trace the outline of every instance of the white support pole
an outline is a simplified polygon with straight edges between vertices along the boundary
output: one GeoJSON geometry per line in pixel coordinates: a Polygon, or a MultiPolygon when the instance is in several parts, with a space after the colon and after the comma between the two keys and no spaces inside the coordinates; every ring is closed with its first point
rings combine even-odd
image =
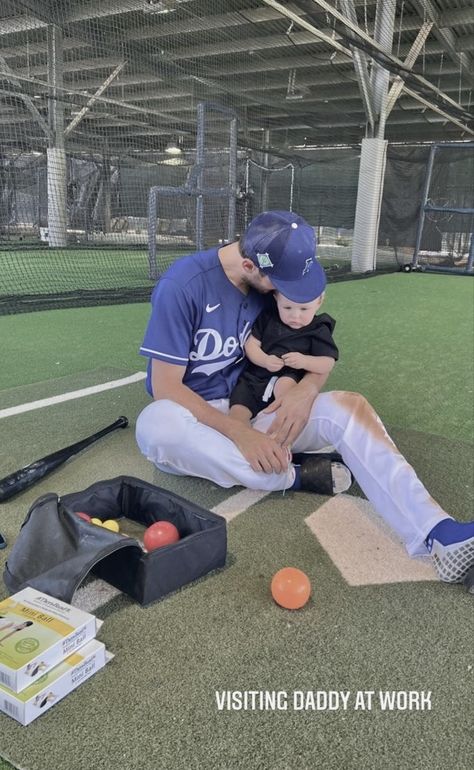
{"type": "MultiPolygon", "coordinates": [[[[374,61],[371,77],[372,95],[372,99],[377,123],[376,128],[378,138],[383,139],[384,137],[386,118],[386,105],[390,75],[389,71],[379,64],[378,62],[374,61]]],[[[374,33],[374,40],[390,55],[392,50],[394,25],[396,8],[396,0],[377,0],[374,33]]]]}
{"type": "Polygon", "coordinates": [[[66,194],[67,189],[66,184],[66,153],[64,148],[56,147],[49,147],[47,150],[47,180],[48,202],[48,239],[50,247],[65,247],[67,244],[67,217],[66,194]]]}
{"type": "Polygon", "coordinates": [[[63,41],[62,30],[56,26],[49,24],[47,32],[48,54],[48,76],[49,96],[48,113],[49,125],[51,133],[50,144],[47,150],[48,223],[48,239],[50,247],[65,247],[67,243],[67,175],[66,154],[64,144],[64,104],[61,99],[63,86],[63,41]]]}
{"type": "MultiPolygon", "coordinates": [[[[366,54],[362,52],[355,47],[350,45],[350,49],[352,52],[353,61],[366,116],[372,133],[373,133],[375,122],[372,101],[372,96],[367,64],[368,62],[366,54]]],[[[357,15],[355,7],[354,0],[341,0],[341,6],[344,13],[353,23],[357,24],[357,15]]]]}
{"type": "Polygon", "coordinates": [[[360,165],[353,240],[351,270],[356,273],[360,273],[374,270],[376,266],[376,258],[380,213],[384,180],[387,141],[377,138],[363,138],[361,144],[361,158],[360,165]]]}
{"type": "MultiPolygon", "coordinates": [[[[420,53],[431,30],[433,25],[434,24],[426,22],[422,24],[415,40],[412,45],[408,54],[405,59],[405,63],[406,67],[413,68],[417,58],[420,53]]],[[[403,89],[404,85],[403,79],[401,77],[397,76],[393,82],[387,97],[386,106],[386,118],[387,118],[403,89]]]]}
{"type": "MultiPolygon", "coordinates": [[[[266,128],[263,133],[262,141],[263,161],[263,167],[268,170],[269,164],[269,156],[268,149],[270,145],[270,130],[266,128]]],[[[266,212],[268,205],[268,171],[266,171],[262,177],[261,202],[261,210],[266,212]]]]}

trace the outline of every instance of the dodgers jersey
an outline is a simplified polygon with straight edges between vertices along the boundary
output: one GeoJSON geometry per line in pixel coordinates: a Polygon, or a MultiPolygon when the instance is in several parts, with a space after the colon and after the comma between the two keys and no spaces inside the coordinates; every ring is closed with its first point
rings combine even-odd
{"type": "Polygon", "coordinates": [[[243,346],[259,313],[266,303],[264,296],[251,289],[246,296],[229,281],[218,258],[218,247],[181,258],[170,267],[157,283],[152,295],[152,310],[140,353],[149,358],[146,386],[151,396],[151,359],[155,358],[161,361],[187,367],[182,382],[206,400],[228,398],[245,364],[243,346]]]}

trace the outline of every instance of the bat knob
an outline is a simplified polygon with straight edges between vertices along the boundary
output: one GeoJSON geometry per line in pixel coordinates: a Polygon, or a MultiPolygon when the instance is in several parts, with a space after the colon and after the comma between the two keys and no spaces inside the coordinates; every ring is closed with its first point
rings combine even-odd
{"type": "Polygon", "coordinates": [[[128,426],[129,422],[127,417],[126,416],[122,416],[118,418],[121,423],[120,427],[122,428],[126,428],[128,426]]]}

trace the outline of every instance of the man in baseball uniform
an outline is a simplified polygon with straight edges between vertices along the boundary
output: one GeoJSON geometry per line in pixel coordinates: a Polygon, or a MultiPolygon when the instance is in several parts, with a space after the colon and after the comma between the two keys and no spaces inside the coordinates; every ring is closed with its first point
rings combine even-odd
{"type": "Polygon", "coordinates": [[[265,308],[269,293],[275,289],[294,302],[312,302],[321,293],[314,230],[300,215],[284,211],[266,211],[254,218],[238,242],[192,254],[175,262],[161,277],[153,293],[151,315],[140,352],[148,358],[147,390],[154,400],[139,415],[135,434],[140,451],[162,471],[206,478],[223,487],[241,486],[266,491],[286,490],[327,491],[329,475],[333,492],[345,491],[351,483],[350,470],[377,511],[399,535],[411,555],[430,552],[441,580],[460,583],[474,562],[474,522],[459,523],[447,514],[432,498],[387,433],[378,415],[362,395],[350,392],[320,392],[328,376],[309,372],[288,392],[255,417],[248,426],[229,417],[229,396],[244,368],[243,347],[257,316],[265,308]],[[311,453],[333,446],[341,456],[343,463],[332,463],[311,453]],[[303,454],[300,465],[292,462],[292,453],[303,454]]]}

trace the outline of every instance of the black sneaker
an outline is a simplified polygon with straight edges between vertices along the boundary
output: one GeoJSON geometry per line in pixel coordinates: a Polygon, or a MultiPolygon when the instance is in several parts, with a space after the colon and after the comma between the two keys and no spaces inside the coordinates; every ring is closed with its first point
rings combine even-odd
{"type": "MultiPolygon", "coordinates": [[[[300,465],[301,490],[308,491],[331,496],[347,491],[353,483],[354,479],[349,469],[342,461],[341,455],[337,455],[338,459],[332,459],[333,455],[323,454],[305,454],[302,458],[300,465]]],[[[292,460],[295,462],[295,455],[292,460]]]]}

